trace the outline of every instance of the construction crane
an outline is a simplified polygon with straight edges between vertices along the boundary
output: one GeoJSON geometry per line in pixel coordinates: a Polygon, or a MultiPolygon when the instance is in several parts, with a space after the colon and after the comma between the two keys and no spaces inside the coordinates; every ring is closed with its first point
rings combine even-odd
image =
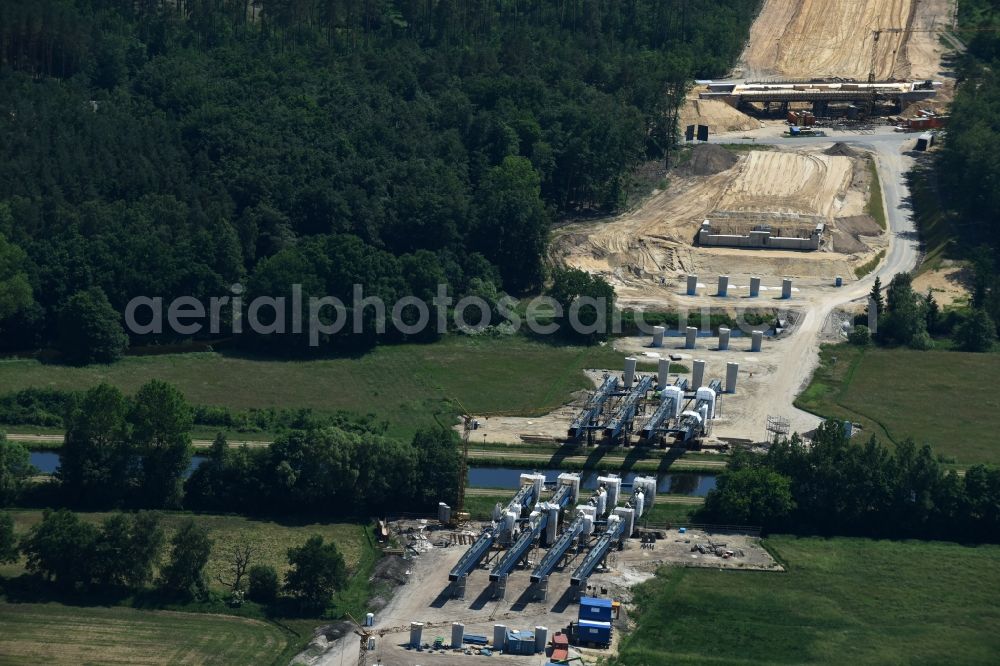
{"type": "MultiPolygon", "coordinates": [[[[456,507],[453,516],[464,510],[464,501],[467,482],[469,450],[469,440],[471,432],[476,426],[476,420],[471,413],[457,397],[450,398],[459,408],[463,424],[462,439],[462,455],[458,475],[458,493],[456,507]]],[[[523,416],[526,410],[507,410],[505,411],[497,411],[481,414],[485,419],[494,416],[523,416]]]]}
{"type": "Polygon", "coordinates": [[[461,462],[459,467],[458,490],[456,513],[464,511],[464,503],[467,480],[469,441],[470,433],[472,429],[474,420],[472,416],[467,413],[463,415],[463,427],[462,442],[463,446],[461,462]]]}
{"type": "Polygon", "coordinates": [[[369,643],[371,638],[376,634],[362,626],[349,612],[345,614],[356,627],[354,633],[360,636],[360,648],[358,662],[358,666],[366,666],[369,643]]]}

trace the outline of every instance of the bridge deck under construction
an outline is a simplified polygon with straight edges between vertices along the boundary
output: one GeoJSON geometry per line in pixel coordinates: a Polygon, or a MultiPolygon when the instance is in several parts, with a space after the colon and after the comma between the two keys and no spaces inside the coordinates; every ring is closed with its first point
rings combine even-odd
{"type": "Polygon", "coordinates": [[[711,83],[707,92],[700,93],[699,98],[722,100],[736,108],[748,103],[831,102],[863,102],[873,98],[883,101],[895,102],[903,106],[935,96],[941,84],[933,81],[858,83],[840,82],[786,82],[777,81],[750,83],[711,83]]]}

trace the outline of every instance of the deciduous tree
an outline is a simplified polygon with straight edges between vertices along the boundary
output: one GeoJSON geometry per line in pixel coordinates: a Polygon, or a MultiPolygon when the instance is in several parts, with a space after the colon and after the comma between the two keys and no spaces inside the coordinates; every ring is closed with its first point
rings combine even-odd
{"type": "Polygon", "coordinates": [[[177,531],[171,539],[171,551],[168,563],[161,570],[161,587],[169,593],[182,598],[203,597],[207,592],[204,570],[210,556],[212,545],[207,530],[189,519],[181,523],[177,531]]]}
{"type": "Polygon", "coordinates": [[[306,607],[313,609],[321,609],[329,603],[333,594],[343,586],[347,579],[347,572],[343,557],[334,543],[324,543],[323,536],[313,535],[302,546],[290,548],[288,552],[288,560],[291,566],[285,577],[285,588],[306,607]]]}

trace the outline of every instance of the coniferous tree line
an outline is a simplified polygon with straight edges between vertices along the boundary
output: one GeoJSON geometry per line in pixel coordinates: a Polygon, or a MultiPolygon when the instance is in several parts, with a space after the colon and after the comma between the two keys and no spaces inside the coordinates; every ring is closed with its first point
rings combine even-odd
{"type": "Polygon", "coordinates": [[[993,347],[1000,322],[1000,266],[995,259],[1000,243],[1000,162],[996,158],[1000,127],[1000,15],[996,2],[989,0],[961,0],[958,4],[958,35],[969,47],[956,60],[958,84],[943,145],[934,164],[933,175],[938,193],[950,217],[956,253],[969,260],[973,271],[971,309],[969,316],[955,327],[954,335],[959,347],[971,351],[987,351],[993,347]]]}
{"type": "MultiPolygon", "coordinates": [[[[0,348],[11,350],[85,340],[84,348],[63,350],[71,362],[105,361],[121,353],[122,341],[107,324],[134,295],[216,297],[241,280],[253,296],[300,283],[312,294],[343,296],[356,281],[389,301],[443,278],[456,294],[536,291],[541,286],[549,225],[556,215],[617,207],[629,187],[628,171],[641,160],[661,158],[673,139],[675,110],[691,77],[720,75],[739,52],[758,3],[751,0],[468,0],[186,0],[14,0],[0,5],[0,348]]],[[[301,348],[301,339],[266,341],[272,349],[301,348]]],[[[374,344],[369,328],[361,344],[374,344]]]]}

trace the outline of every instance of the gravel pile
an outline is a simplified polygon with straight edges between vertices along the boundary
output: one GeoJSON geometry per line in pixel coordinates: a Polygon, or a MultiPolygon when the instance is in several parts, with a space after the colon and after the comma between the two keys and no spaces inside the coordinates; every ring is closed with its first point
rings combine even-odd
{"type": "Polygon", "coordinates": [[[709,176],[729,169],[737,163],[738,157],[730,151],[720,146],[711,144],[700,144],[693,148],[690,161],[682,169],[688,174],[698,176],[709,176]]]}

